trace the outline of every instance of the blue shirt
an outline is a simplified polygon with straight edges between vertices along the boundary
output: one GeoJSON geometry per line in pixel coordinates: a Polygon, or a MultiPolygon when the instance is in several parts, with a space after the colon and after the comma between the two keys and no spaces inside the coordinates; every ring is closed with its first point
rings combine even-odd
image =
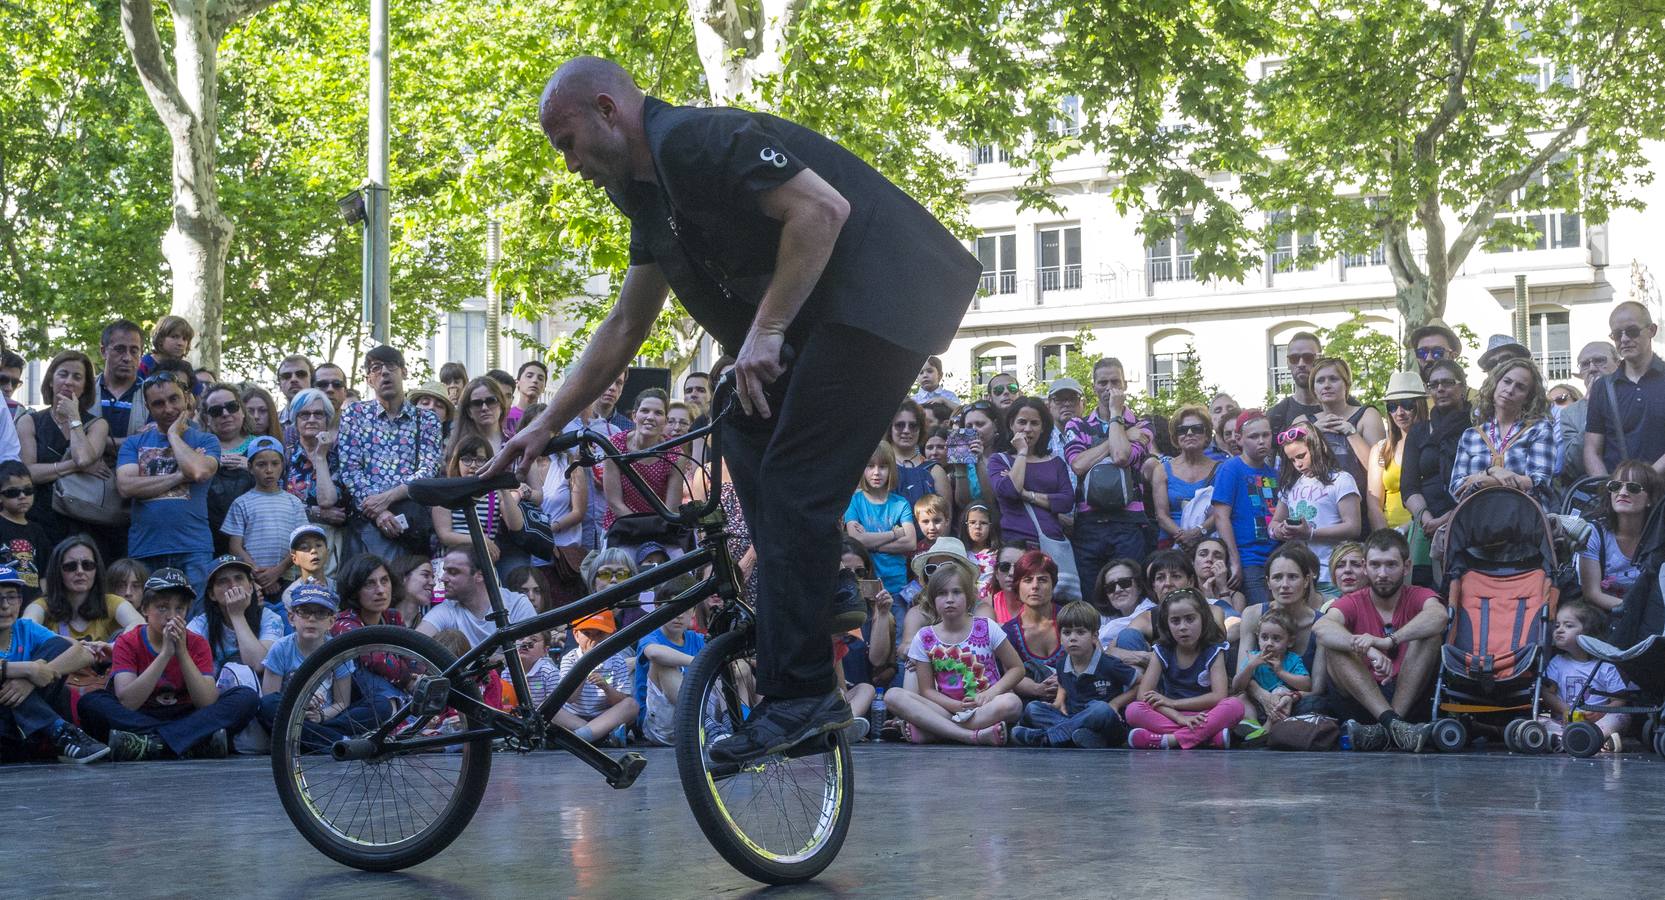
{"type": "Polygon", "coordinates": [[[31,661],[45,644],[58,636],[38,623],[20,617],[12,626],[11,642],[8,648],[0,648],[0,659],[11,661],[31,661]]]}
{"type": "Polygon", "coordinates": [[[657,629],[639,641],[637,651],[639,658],[635,667],[633,678],[633,692],[640,709],[645,714],[646,709],[647,685],[649,662],[646,657],[641,655],[649,645],[658,645],[665,646],[690,656],[696,656],[703,650],[706,643],[706,636],[690,630],[684,632],[682,644],[672,643],[665,635],[662,629],[657,629]]]}
{"type": "MultiPolygon", "coordinates": [[[[1261,663],[1255,669],[1252,677],[1255,683],[1266,691],[1275,691],[1282,687],[1287,687],[1272,669],[1269,664],[1261,663]]],[[[1281,669],[1286,673],[1298,676],[1304,676],[1309,674],[1306,664],[1300,655],[1287,651],[1283,657],[1281,669]]],[[[1308,644],[1317,644],[1315,639],[1308,644]]]]}
{"type": "Polygon", "coordinates": [[[1278,501],[1277,471],[1272,468],[1250,467],[1239,455],[1218,466],[1214,479],[1213,504],[1229,506],[1233,536],[1242,566],[1262,566],[1277,543],[1270,538],[1269,525],[1278,501]]]}
{"type": "MultiPolygon", "coordinates": [[[[890,493],[882,506],[871,502],[860,489],[853,494],[843,515],[843,522],[856,521],[869,533],[884,534],[892,532],[898,524],[915,522],[911,505],[901,494],[890,493]]],[[[872,551],[870,555],[876,573],[888,591],[896,595],[906,587],[908,580],[905,556],[895,553],[872,551]]]]}
{"type": "MultiPolygon", "coordinates": [[[[289,634],[279,639],[267,653],[264,663],[265,671],[281,676],[286,687],[290,677],[300,668],[307,656],[299,650],[297,635],[289,634]]],[[[348,660],[335,668],[332,679],[350,678],[355,668],[352,661],[348,660]]]]}
{"type": "Polygon", "coordinates": [[[1065,694],[1066,714],[1073,715],[1080,713],[1093,701],[1108,702],[1132,688],[1139,676],[1129,665],[1096,649],[1092,658],[1084,670],[1076,672],[1070,659],[1066,655],[1062,665],[1057,672],[1059,683],[1065,694]]]}
{"type": "MultiPolygon", "coordinates": [[[[159,496],[133,502],[128,551],[130,557],[140,558],[179,553],[212,553],[213,542],[208,513],[209,480],[183,484],[159,496]]],[[[136,464],[142,477],[177,473],[178,467],[166,433],[158,428],[152,428],[126,439],[118,454],[118,466],[136,464]]],[[[182,438],[188,446],[217,460],[221,457],[220,441],[211,434],[187,427],[182,438]]]]}

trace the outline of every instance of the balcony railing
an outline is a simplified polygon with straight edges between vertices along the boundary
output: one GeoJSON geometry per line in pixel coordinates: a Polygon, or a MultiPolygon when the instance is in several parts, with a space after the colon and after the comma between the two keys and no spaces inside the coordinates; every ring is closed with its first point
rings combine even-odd
{"type": "Polygon", "coordinates": [[[1171,256],[1147,257],[1147,276],[1150,283],[1193,280],[1193,267],[1195,255],[1190,253],[1171,256]]]}
{"type": "Polygon", "coordinates": [[[1270,375],[1273,387],[1273,393],[1280,396],[1290,393],[1293,389],[1293,380],[1288,367],[1270,367],[1270,375]]]}
{"type": "Polygon", "coordinates": [[[1037,280],[1043,292],[1062,290],[1080,290],[1083,285],[1082,267],[1078,264],[1073,265],[1042,267],[1037,267],[1037,280]]]}
{"type": "Polygon", "coordinates": [[[1174,392],[1177,380],[1175,375],[1169,374],[1149,373],[1149,389],[1152,394],[1162,394],[1174,392]]]}
{"type": "Polygon", "coordinates": [[[1370,266],[1386,266],[1385,247],[1379,245],[1367,253],[1361,254],[1352,254],[1344,255],[1342,263],[1344,268],[1358,268],[1370,266]]]}
{"type": "Polygon", "coordinates": [[[984,272],[981,277],[980,286],[981,293],[991,295],[1016,294],[1016,273],[1014,269],[996,272],[984,272]]]}
{"type": "Polygon", "coordinates": [[[1534,354],[1534,361],[1542,372],[1547,380],[1565,380],[1573,377],[1573,361],[1571,352],[1552,352],[1547,354],[1539,353],[1534,354]]]}

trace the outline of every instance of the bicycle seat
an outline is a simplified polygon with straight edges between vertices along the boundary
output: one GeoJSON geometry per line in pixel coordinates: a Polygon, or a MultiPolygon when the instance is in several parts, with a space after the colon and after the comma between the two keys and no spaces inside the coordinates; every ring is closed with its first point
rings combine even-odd
{"type": "Polygon", "coordinates": [[[457,508],[491,491],[516,487],[520,482],[513,472],[505,472],[490,478],[471,476],[440,478],[417,479],[408,484],[409,499],[421,505],[448,508],[457,508]]]}

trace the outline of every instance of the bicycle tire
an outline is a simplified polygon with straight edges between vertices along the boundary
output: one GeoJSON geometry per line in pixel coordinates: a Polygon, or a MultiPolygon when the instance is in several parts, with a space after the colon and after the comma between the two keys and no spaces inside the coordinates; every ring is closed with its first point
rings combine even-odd
{"type": "MultiPolygon", "coordinates": [[[[741,717],[731,701],[722,701],[726,708],[706,716],[710,697],[736,697],[733,670],[729,664],[750,657],[753,647],[752,630],[748,627],[724,633],[710,642],[687,669],[678,700],[675,733],[675,750],[679,773],[690,808],[703,833],[725,861],[750,879],[773,885],[800,883],[816,876],[834,861],[847,835],[853,811],[854,775],[850,745],[842,730],[829,736],[830,749],[789,760],[779,756],[753,762],[731,776],[714,772],[703,749],[718,736],[712,728],[737,725],[741,717]],[[762,787],[781,785],[797,771],[803,771],[813,783],[817,766],[822,767],[821,805],[816,814],[815,832],[793,853],[760,845],[760,835],[747,832],[730,807],[735,798],[725,795],[722,784],[733,785],[739,778],[762,787]]],[[[788,811],[781,807],[782,819],[788,811]]]]}
{"type": "MultiPolygon", "coordinates": [[[[485,738],[461,744],[458,776],[450,795],[431,823],[415,834],[384,845],[349,838],[334,822],[326,821],[309,788],[308,761],[328,770],[333,762],[344,773],[349,766],[387,765],[400,757],[374,763],[333,761],[325,751],[301,752],[305,733],[304,706],[297,715],[296,704],[305,704],[329,674],[339,663],[376,650],[401,651],[426,661],[437,675],[456,658],[434,639],[410,629],[393,626],[372,626],[356,629],[331,640],[309,656],[287,683],[273,726],[271,757],[274,779],[283,808],[301,835],[326,856],[350,867],[368,871],[394,871],[420,863],[439,853],[462,832],[478,808],[490,774],[491,742],[485,738]]],[[[477,699],[477,690],[470,684],[453,681],[452,690],[477,699]]],[[[465,718],[467,728],[480,727],[471,716],[465,718]]]]}

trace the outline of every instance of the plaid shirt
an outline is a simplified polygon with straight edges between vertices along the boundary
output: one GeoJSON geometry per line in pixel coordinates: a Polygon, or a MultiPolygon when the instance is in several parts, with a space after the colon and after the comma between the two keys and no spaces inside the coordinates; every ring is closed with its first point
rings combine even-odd
{"type": "Polygon", "coordinates": [[[337,476],[348,492],[355,511],[363,500],[419,478],[435,477],[441,461],[441,427],[434,413],[405,402],[396,415],[390,416],[378,401],[367,400],[351,405],[340,420],[338,447],[340,466],[337,476]]]}
{"type": "Polygon", "coordinates": [[[1490,430],[1496,435],[1492,440],[1503,447],[1503,466],[1512,472],[1530,477],[1533,486],[1532,493],[1539,502],[1547,506],[1551,498],[1550,486],[1554,478],[1556,449],[1554,424],[1548,417],[1535,421],[1519,431],[1504,445],[1505,434],[1496,432],[1496,420],[1468,428],[1461,437],[1452,466],[1450,489],[1453,496],[1462,497],[1459,486],[1469,476],[1486,472],[1493,464],[1493,455],[1482,429],[1490,430]]]}
{"type": "MultiPolygon", "coordinates": [[[[1087,417],[1071,419],[1063,428],[1063,458],[1073,468],[1075,459],[1082,453],[1107,439],[1109,424],[1095,408],[1087,417]]],[[[1135,483],[1140,483],[1139,472],[1152,442],[1149,420],[1137,418],[1131,410],[1124,410],[1122,418],[1131,446],[1131,455],[1126,467],[1134,476],[1135,483]]],[[[1143,511],[1145,506],[1141,499],[1128,504],[1127,511],[1143,511]]],[[[1089,512],[1090,509],[1084,499],[1078,499],[1076,512],[1089,512]]]]}

